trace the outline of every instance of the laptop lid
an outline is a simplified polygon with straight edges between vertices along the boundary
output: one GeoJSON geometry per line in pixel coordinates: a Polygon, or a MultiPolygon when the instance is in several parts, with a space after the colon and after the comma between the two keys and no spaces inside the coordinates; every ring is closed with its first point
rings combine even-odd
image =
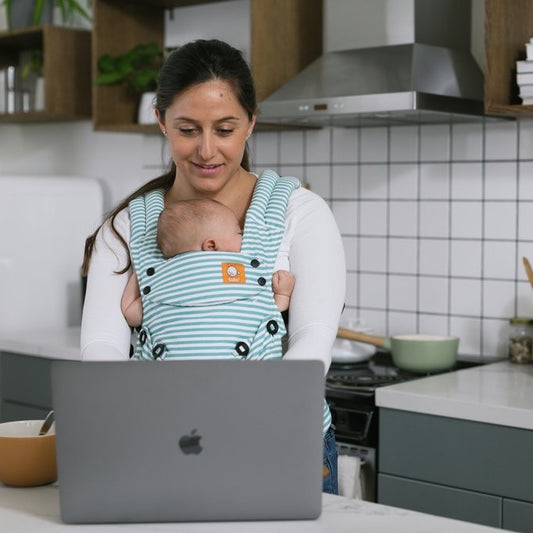
{"type": "Polygon", "coordinates": [[[324,367],[320,361],[238,361],[86,362],[57,360],[52,362],[52,391],[56,422],[56,438],[61,518],[71,523],[309,519],[318,517],[321,513],[324,376],[324,367]]]}

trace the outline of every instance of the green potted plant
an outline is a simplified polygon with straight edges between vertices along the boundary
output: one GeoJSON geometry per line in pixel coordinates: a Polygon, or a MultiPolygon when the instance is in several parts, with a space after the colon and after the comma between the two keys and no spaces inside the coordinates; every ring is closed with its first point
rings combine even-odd
{"type": "Polygon", "coordinates": [[[98,58],[98,66],[99,74],[96,80],[96,85],[111,85],[122,84],[126,86],[132,97],[136,99],[139,107],[138,123],[151,123],[155,122],[152,109],[152,104],[157,83],[157,77],[163,61],[164,52],[156,43],[150,42],[136,45],[125,53],[115,56],[104,54],[98,58]]]}
{"type": "Polygon", "coordinates": [[[82,4],[76,0],[0,0],[0,4],[5,7],[9,29],[14,29],[34,25],[39,25],[45,23],[51,23],[53,20],[53,12],[55,6],[60,9],[62,22],[67,23],[71,22],[74,15],[77,14],[90,21],[91,17],[82,4]]]}

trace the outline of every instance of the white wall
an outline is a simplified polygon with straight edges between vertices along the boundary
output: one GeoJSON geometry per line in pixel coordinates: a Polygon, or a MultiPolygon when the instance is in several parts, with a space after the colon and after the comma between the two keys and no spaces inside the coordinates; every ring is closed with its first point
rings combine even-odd
{"type": "MultiPolygon", "coordinates": [[[[520,263],[523,254],[533,258],[533,120],[519,122],[503,121],[451,126],[389,127],[361,129],[327,129],[306,132],[256,133],[252,139],[252,153],[257,170],[268,167],[306,179],[314,190],[330,202],[343,236],[348,264],[348,288],[346,298],[348,310],[361,316],[380,333],[389,334],[410,332],[449,333],[461,336],[460,352],[486,358],[505,354],[506,320],[513,315],[533,316],[533,296],[520,263]]],[[[102,178],[106,185],[107,208],[142,182],[157,175],[167,163],[168,155],[159,136],[94,132],[89,122],[42,125],[0,125],[0,173],[23,172],[72,174],[102,178]]]]}

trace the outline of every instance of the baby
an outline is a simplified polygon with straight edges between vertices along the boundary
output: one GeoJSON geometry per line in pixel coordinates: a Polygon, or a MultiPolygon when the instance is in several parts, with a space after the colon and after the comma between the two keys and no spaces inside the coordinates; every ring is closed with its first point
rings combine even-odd
{"type": "MultiPolygon", "coordinates": [[[[235,215],[228,207],[213,199],[194,199],[177,202],[163,209],[159,217],[158,224],[157,243],[164,257],[168,259],[185,252],[194,251],[213,251],[240,252],[242,240],[242,231],[235,215]]],[[[127,284],[121,300],[121,307],[128,324],[132,327],[139,327],[142,322],[142,302],[137,277],[133,272],[127,284]]],[[[295,282],[294,276],[289,272],[282,269],[274,273],[272,279],[272,287],[276,304],[280,312],[288,309],[295,282]]]]}

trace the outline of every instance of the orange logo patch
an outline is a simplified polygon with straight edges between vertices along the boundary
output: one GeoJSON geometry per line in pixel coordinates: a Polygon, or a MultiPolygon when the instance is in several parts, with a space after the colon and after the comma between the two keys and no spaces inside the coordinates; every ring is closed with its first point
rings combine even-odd
{"type": "Polygon", "coordinates": [[[237,263],[222,263],[222,275],[223,283],[235,283],[242,284],[246,283],[245,272],[245,268],[243,264],[237,263]]]}

